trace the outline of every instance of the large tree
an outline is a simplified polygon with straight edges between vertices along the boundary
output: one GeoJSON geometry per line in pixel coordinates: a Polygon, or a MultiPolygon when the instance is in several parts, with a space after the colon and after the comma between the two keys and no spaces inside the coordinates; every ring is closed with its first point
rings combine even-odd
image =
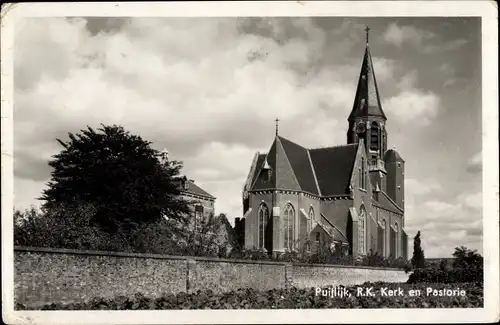
{"type": "Polygon", "coordinates": [[[44,201],[44,209],[54,209],[62,204],[66,205],[81,202],[92,205],[96,211],[93,221],[104,230],[114,232],[120,227],[128,227],[142,223],[158,221],[163,215],[173,219],[182,219],[189,212],[187,203],[179,196],[179,189],[175,182],[182,166],[180,162],[161,159],[162,154],[151,147],[151,143],[136,135],[131,134],[122,127],[114,125],[110,126],[102,125],[97,131],[89,127],[78,134],[69,133],[69,141],[57,140],[63,148],[48,164],[53,168],[50,180],[40,199],[44,201]]]}
{"type": "Polygon", "coordinates": [[[424,252],[421,246],[421,234],[419,230],[414,238],[414,248],[413,255],[411,261],[412,264],[414,268],[424,268],[425,266],[425,259],[424,252]]]}
{"type": "Polygon", "coordinates": [[[471,250],[464,246],[459,246],[461,247],[456,247],[453,256],[455,258],[453,264],[454,267],[483,267],[483,257],[475,250],[471,250]]]}

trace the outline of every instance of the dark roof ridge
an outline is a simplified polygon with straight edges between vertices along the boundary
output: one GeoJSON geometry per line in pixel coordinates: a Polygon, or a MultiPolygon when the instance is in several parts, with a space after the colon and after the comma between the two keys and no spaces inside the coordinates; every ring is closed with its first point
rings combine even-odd
{"type": "Polygon", "coordinates": [[[334,148],[345,147],[352,146],[356,146],[359,144],[357,143],[353,143],[349,144],[345,144],[330,146],[324,147],[310,148],[306,150],[321,150],[334,148]]]}
{"type": "Polygon", "coordinates": [[[390,197],[388,194],[383,191],[380,192],[395,206],[395,207],[402,212],[404,212],[404,210],[391,198],[390,197]]]}
{"type": "Polygon", "coordinates": [[[293,141],[281,136],[282,135],[278,135],[277,138],[281,139],[279,140],[284,140],[292,143],[306,150],[308,149],[299,144],[293,141]]]}

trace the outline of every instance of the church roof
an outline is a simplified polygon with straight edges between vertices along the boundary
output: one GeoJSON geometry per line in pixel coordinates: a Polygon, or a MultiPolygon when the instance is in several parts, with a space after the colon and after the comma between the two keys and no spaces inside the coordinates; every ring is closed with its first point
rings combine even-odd
{"type": "Polygon", "coordinates": [[[302,190],[315,194],[319,194],[311,164],[311,160],[309,158],[309,154],[307,149],[284,138],[280,137],[283,146],[294,171],[297,179],[302,190]]]}
{"type": "Polygon", "coordinates": [[[402,214],[403,210],[392,200],[389,197],[385,192],[381,191],[378,196],[378,200],[374,200],[374,202],[373,202],[375,205],[390,211],[398,214],[402,214]]]}
{"type": "Polygon", "coordinates": [[[376,79],[370,50],[367,44],[365,52],[360,74],[356,93],[352,111],[349,116],[349,120],[357,117],[372,116],[379,116],[386,119],[385,113],[383,111],[376,79]]]}
{"type": "Polygon", "coordinates": [[[391,162],[404,161],[399,154],[395,149],[388,149],[384,155],[384,161],[387,162],[391,162]]]}
{"type": "Polygon", "coordinates": [[[315,149],[307,149],[281,136],[277,136],[267,155],[260,155],[257,159],[257,167],[253,178],[251,190],[284,189],[302,191],[317,195],[328,196],[343,194],[347,194],[352,171],[357,150],[357,144],[315,149]],[[264,168],[267,164],[269,170],[264,168]]]}
{"type": "Polygon", "coordinates": [[[349,144],[347,145],[324,148],[310,149],[310,154],[321,193],[324,196],[329,196],[348,193],[348,190],[357,150],[357,144],[349,144]]]}

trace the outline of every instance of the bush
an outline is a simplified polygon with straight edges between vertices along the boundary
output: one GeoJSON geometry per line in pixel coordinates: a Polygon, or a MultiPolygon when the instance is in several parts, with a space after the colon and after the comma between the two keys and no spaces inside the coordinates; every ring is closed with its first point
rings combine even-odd
{"type": "Polygon", "coordinates": [[[242,248],[238,246],[230,252],[227,256],[227,258],[231,259],[254,260],[268,260],[271,258],[267,252],[263,249],[254,247],[250,249],[242,248]]]}
{"type": "Polygon", "coordinates": [[[482,267],[484,262],[482,256],[474,250],[471,250],[463,246],[459,247],[456,247],[453,255],[455,259],[453,263],[453,267],[482,267]]]}
{"type": "Polygon", "coordinates": [[[463,267],[447,269],[442,269],[435,267],[428,267],[421,269],[417,269],[409,276],[408,283],[460,283],[479,282],[483,282],[483,267],[463,267]]]}
{"type": "MultiPolygon", "coordinates": [[[[466,292],[466,296],[444,296],[426,295],[427,284],[409,284],[377,282],[345,287],[352,294],[348,297],[336,297],[317,295],[315,288],[299,289],[293,287],[289,289],[274,289],[266,291],[259,291],[249,288],[240,289],[224,293],[216,294],[210,290],[199,291],[191,293],[165,294],[157,298],[150,298],[138,293],[131,297],[118,296],[112,299],[95,298],[83,303],[63,304],[48,304],[40,309],[45,310],[148,310],[187,309],[296,309],[309,308],[313,309],[324,308],[350,309],[358,308],[483,308],[483,289],[480,283],[461,283],[458,287],[466,292]],[[401,288],[405,294],[401,296],[383,296],[380,290],[385,287],[391,290],[401,288]],[[356,296],[358,287],[366,288],[373,287],[374,297],[368,296],[356,296]],[[421,296],[410,296],[408,292],[416,289],[421,290],[421,296]]],[[[436,284],[431,287],[436,290],[457,289],[457,285],[443,284],[436,284]]],[[[16,304],[16,309],[28,309],[24,306],[16,304]]]]}

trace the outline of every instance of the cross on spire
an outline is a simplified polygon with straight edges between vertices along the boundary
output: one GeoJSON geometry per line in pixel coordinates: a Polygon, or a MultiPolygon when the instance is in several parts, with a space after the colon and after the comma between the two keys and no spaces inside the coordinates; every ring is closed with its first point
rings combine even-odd
{"type": "Polygon", "coordinates": [[[278,136],[279,121],[281,121],[277,118],[275,119],[276,125],[276,136],[278,136]]]}
{"type": "Polygon", "coordinates": [[[371,30],[368,25],[367,27],[366,25],[365,29],[366,35],[366,42],[367,46],[369,42],[369,31],[371,30]]]}

